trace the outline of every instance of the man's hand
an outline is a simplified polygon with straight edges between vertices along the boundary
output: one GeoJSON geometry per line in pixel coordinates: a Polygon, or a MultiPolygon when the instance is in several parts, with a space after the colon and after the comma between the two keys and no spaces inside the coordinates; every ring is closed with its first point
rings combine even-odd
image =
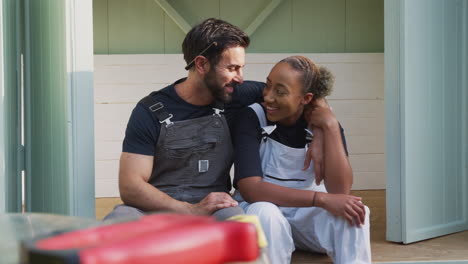
{"type": "Polygon", "coordinates": [[[228,193],[222,192],[212,192],[203,199],[203,200],[196,204],[190,204],[190,213],[200,215],[210,215],[214,212],[220,209],[237,206],[238,202],[233,199],[228,193]]]}
{"type": "Polygon", "coordinates": [[[313,101],[305,110],[305,116],[310,130],[313,132],[314,136],[313,140],[310,144],[305,158],[303,170],[308,169],[312,160],[314,163],[314,171],[316,184],[319,185],[324,177],[324,166],[323,162],[324,154],[323,142],[324,144],[323,130],[315,124],[319,124],[321,125],[324,121],[324,119],[333,119],[334,116],[328,103],[326,99],[322,98],[313,101]],[[324,114],[328,116],[323,117],[324,114]]]}
{"type": "Polygon", "coordinates": [[[326,210],[332,214],[336,216],[343,217],[351,225],[355,225],[360,226],[364,224],[365,218],[365,208],[363,203],[361,203],[361,198],[349,195],[341,194],[333,194],[318,192],[316,192],[315,202],[316,206],[320,207],[326,210]]]}
{"type": "Polygon", "coordinates": [[[313,128],[312,131],[314,135],[313,141],[309,145],[309,147],[306,153],[303,170],[307,170],[310,166],[312,159],[314,163],[314,172],[316,184],[319,185],[321,181],[322,181],[324,177],[323,170],[323,159],[324,155],[323,142],[324,140],[323,135],[323,131],[319,128],[313,128]]]}
{"type": "Polygon", "coordinates": [[[323,128],[331,123],[337,122],[337,120],[326,100],[326,99],[322,98],[313,101],[305,110],[305,114],[304,116],[307,122],[309,127],[316,126],[314,127],[323,128]]]}

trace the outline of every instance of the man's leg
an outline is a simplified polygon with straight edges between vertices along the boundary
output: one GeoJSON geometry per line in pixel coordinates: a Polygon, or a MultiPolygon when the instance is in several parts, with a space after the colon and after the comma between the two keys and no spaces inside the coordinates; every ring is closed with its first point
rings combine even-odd
{"type": "Polygon", "coordinates": [[[108,220],[129,219],[136,219],[146,214],[144,212],[134,207],[128,206],[124,204],[120,204],[115,207],[108,215],[104,217],[104,221],[108,220]]]}
{"type": "Polygon", "coordinates": [[[291,254],[295,249],[294,244],[292,239],[291,228],[288,222],[278,207],[272,203],[266,202],[257,202],[249,205],[247,202],[241,202],[239,206],[243,207],[247,214],[252,215],[257,215],[268,242],[268,246],[269,256],[272,264],[288,264],[291,260],[291,254]]]}
{"type": "Polygon", "coordinates": [[[318,208],[299,208],[295,215],[288,221],[290,222],[293,236],[296,246],[304,250],[325,253],[331,257],[336,264],[355,263],[371,263],[370,235],[369,230],[369,210],[366,206],[366,217],[364,225],[360,227],[352,226],[343,218],[334,216],[324,209],[318,208]]]}
{"type": "Polygon", "coordinates": [[[220,209],[216,211],[212,214],[217,220],[222,221],[223,221],[233,216],[238,215],[245,214],[244,210],[240,207],[238,206],[234,206],[236,207],[231,207],[220,209]]]}

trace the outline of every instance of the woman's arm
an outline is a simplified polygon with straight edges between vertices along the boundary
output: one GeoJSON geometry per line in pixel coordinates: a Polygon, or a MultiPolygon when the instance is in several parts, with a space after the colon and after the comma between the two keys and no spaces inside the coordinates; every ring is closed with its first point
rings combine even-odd
{"type": "Polygon", "coordinates": [[[358,226],[364,224],[365,216],[365,212],[364,205],[360,202],[361,198],[349,195],[341,194],[333,194],[318,192],[307,190],[299,190],[281,186],[263,181],[261,176],[253,176],[244,178],[238,181],[237,186],[243,198],[250,203],[265,201],[273,203],[279,206],[288,207],[319,207],[324,209],[336,216],[345,218],[351,225],[355,224],[358,226]]]}
{"type": "Polygon", "coordinates": [[[284,187],[263,181],[261,176],[257,176],[263,174],[261,167],[261,163],[259,151],[260,146],[261,130],[257,117],[253,110],[247,108],[242,111],[236,121],[232,134],[235,151],[235,171],[234,184],[245,200],[250,203],[262,201],[270,202],[279,206],[290,207],[309,207],[316,206],[324,209],[337,216],[341,216],[352,224],[355,218],[355,222],[358,226],[364,222],[365,211],[360,198],[342,194],[332,194],[322,193],[306,190],[301,190],[284,187]]]}

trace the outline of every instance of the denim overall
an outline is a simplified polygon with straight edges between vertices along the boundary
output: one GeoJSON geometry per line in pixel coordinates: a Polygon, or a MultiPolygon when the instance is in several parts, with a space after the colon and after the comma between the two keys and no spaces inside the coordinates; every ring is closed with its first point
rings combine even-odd
{"type": "MultiPolygon", "coordinates": [[[[213,110],[213,114],[204,117],[172,122],[173,115],[165,111],[163,104],[149,95],[140,101],[149,108],[155,121],[161,123],[160,135],[156,144],[152,174],[149,180],[150,184],[177,200],[196,204],[212,192],[229,192],[231,186],[230,169],[233,157],[233,149],[228,125],[225,118],[222,114],[223,105],[218,103],[213,110]]],[[[118,205],[104,220],[126,217],[127,218],[139,217],[146,213],[140,209],[125,205],[118,205]]],[[[235,215],[245,213],[240,207],[230,207],[216,211],[213,215],[219,220],[223,220],[235,215]]]]}
{"type": "Polygon", "coordinates": [[[229,192],[230,180],[229,172],[233,157],[233,150],[228,126],[225,117],[221,115],[222,109],[213,108],[214,114],[198,118],[174,122],[171,121],[172,114],[165,113],[163,103],[156,103],[156,106],[150,107],[154,114],[158,115],[161,125],[160,135],[156,147],[153,170],[149,183],[177,200],[193,203],[198,203],[211,192],[229,192]]]}
{"type": "MultiPolygon", "coordinates": [[[[239,201],[239,206],[243,208],[247,214],[253,214],[258,215],[268,241],[271,262],[281,264],[290,263],[291,255],[296,247],[305,250],[329,254],[335,263],[370,263],[369,212],[367,206],[365,224],[360,228],[350,226],[343,218],[335,217],[324,209],[316,207],[280,207],[268,202],[258,202],[250,204],[245,201],[237,191],[234,198],[239,201]]],[[[314,178],[313,163],[306,171],[302,170],[307,148],[294,148],[287,146],[268,137],[277,126],[267,126],[266,116],[262,107],[258,103],[249,106],[256,112],[264,136],[259,149],[262,164],[263,180],[274,184],[296,189],[309,190],[320,192],[327,192],[324,184],[316,185],[314,178]]]]}

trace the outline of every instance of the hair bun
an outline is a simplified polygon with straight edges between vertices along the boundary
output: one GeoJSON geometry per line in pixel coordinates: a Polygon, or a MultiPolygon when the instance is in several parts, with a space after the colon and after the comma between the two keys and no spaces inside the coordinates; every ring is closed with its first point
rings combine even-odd
{"type": "Polygon", "coordinates": [[[319,66],[319,73],[318,75],[314,97],[319,98],[323,98],[331,94],[335,79],[334,75],[331,72],[328,68],[323,66],[319,66]]]}

